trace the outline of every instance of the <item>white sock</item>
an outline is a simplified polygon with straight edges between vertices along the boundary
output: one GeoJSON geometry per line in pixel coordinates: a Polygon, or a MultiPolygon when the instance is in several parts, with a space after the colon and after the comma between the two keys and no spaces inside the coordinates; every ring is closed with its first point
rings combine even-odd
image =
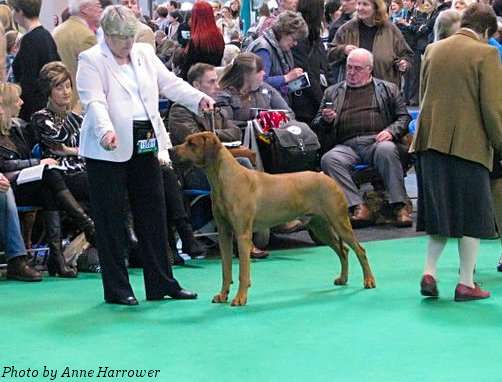
{"type": "Polygon", "coordinates": [[[424,274],[428,274],[436,278],[437,267],[437,263],[442,253],[447,242],[447,239],[448,238],[434,235],[429,236],[428,249],[424,270],[424,274]]]}
{"type": "Polygon", "coordinates": [[[469,287],[474,287],[473,274],[478,254],[480,239],[465,236],[458,240],[459,253],[460,257],[460,273],[459,282],[469,287]]]}

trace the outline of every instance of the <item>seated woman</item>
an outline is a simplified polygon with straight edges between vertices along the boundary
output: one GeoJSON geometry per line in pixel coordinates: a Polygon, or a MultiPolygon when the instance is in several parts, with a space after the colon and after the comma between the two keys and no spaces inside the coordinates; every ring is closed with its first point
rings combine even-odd
{"type": "Polygon", "coordinates": [[[23,102],[20,97],[22,89],[17,85],[9,83],[0,84],[0,93],[5,114],[5,118],[0,121],[0,171],[4,173],[11,183],[17,203],[21,205],[42,205],[44,209],[53,213],[45,214],[47,237],[50,250],[50,255],[48,261],[48,270],[50,275],[59,275],[63,277],[76,277],[77,271],[67,266],[62,253],[60,233],[57,220],[54,220],[54,213],[61,209],[74,219],[81,230],[85,232],[87,240],[91,243],[95,243],[95,230],[93,222],[80,206],[68,188],[60,170],[45,167],[41,180],[17,185],[16,181],[21,170],[41,164],[46,165],[58,165],[57,161],[51,157],[39,160],[31,157],[31,147],[28,143],[25,133],[26,123],[17,118],[23,102]]]}
{"type": "MultiPolygon", "coordinates": [[[[42,158],[54,158],[58,163],[69,169],[62,173],[64,179],[69,189],[78,201],[89,202],[87,173],[85,169],[85,160],[78,156],[78,145],[80,128],[83,120],[81,116],[71,111],[72,84],[70,72],[62,62],[52,62],[47,64],[42,68],[39,79],[41,83],[41,87],[48,92],[48,102],[47,107],[33,114],[32,119],[32,126],[42,148],[42,158]]],[[[168,219],[175,225],[183,243],[184,252],[193,256],[205,256],[205,249],[196,243],[184,209],[182,198],[174,171],[168,167],[164,165],[163,172],[168,219]]],[[[127,221],[129,241],[134,241],[131,237],[132,221],[127,221]]],[[[182,258],[175,258],[176,263],[182,263],[182,258]]]]}
{"type": "Polygon", "coordinates": [[[257,109],[266,109],[285,110],[290,119],[294,118],[293,112],[277,90],[264,81],[265,72],[261,58],[253,53],[246,52],[237,56],[232,64],[226,68],[220,80],[219,84],[221,91],[216,98],[217,102],[224,112],[227,118],[239,126],[245,126],[248,120],[252,120],[256,117],[257,109]]]}
{"type": "Polygon", "coordinates": [[[46,107],[32,115],[31,127],[42,149],[42,158],[51,158],[68,169],[62,173],[66,184],[75,198],[80,201],[89,202],[87,174],[85,170],[85,159],[78,157],[79,132],[83,117],[71,111],[72,99],[72,89],[71,74],[62,62],[56,61],[47,64],[42,67],[39,77],[40,87],[47,92],[48,102],[46,107]]]}

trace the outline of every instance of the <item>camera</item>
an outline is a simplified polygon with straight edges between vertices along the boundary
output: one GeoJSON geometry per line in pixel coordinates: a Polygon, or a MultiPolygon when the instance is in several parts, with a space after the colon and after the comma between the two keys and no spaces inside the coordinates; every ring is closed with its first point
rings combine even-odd
{"type": "Polygon", "coordinates": [[[310,81],[308,75],[308,73],[303,73],[301,76],[294,80],[287,83],[288,87],[288,92],[292,93],[309,87],[311,86],[310,81]]]}

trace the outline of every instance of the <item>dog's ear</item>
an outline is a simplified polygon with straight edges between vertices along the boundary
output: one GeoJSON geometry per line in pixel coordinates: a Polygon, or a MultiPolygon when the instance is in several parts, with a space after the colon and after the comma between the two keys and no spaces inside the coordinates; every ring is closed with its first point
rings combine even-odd
{"type": "Polygon", "coordinates": [[[216,160],[218,153],[222,146],[220,141],[216,135],[217,134],[206,132],[208,133],[202,133],[204,140],[204,161],[206,166],[212,163],[216,160]]]}

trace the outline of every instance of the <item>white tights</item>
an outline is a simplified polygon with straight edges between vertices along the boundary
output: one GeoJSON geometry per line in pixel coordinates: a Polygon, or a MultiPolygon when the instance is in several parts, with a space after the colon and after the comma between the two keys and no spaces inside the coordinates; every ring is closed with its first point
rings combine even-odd
{"type": "MultiPolygon", "coordinates": [[[[459,282],[469,287],[474,287],[473,274],[478,254],[480,239],[465,236],[458,240],[458,247],[460,259],[460,273],[459,282]]],[[[437,268],[437,263],[442,253],[447,242],[447,237],[432,235],[429,238],[427,255],[424,270],[424,274],[429,274],[435,278],[436,278],[437,268]]]]}

